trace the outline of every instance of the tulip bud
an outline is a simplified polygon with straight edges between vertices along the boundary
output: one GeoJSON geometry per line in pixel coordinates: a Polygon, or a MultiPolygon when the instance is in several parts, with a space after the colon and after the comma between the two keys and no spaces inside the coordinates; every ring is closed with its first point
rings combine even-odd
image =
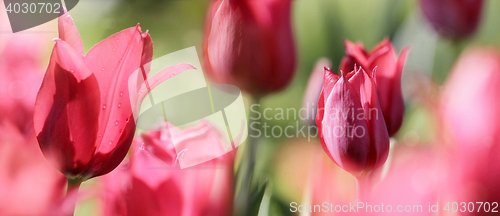
{"type": "Polygon", "coordinates": [[[291,81],[295,68],[295,51],[290,20],[291,0],[218,0],[211,5],[205,31],[203,47],[205,70],[210,78],[220,83],[236,85],[241,89],[257,97],[283,89],[291,81]]]}
{"type": "MultiPolygon", "coordinates": [[[[440,114],[442,126],[442,134],[447,135],[444,139],[456,150],[451,162],[453,168],[450,183],[455,185],[454,192],[459,192],[455,196],[464,201],[478,201],[491,202],[500,200],[500,187],[498,183],[500,179],[500,156],[500,143],[498,142],[500,133],[500,104],[498,100],[500,91],[500,51],[492,48],[474,48],[466,51],[460,56],[444,86],[440,106],[440,114]]],[[[480,213],[484,214],[484,209],[480,209],[480,213]]]]}
{"type": "MultiPolygon", "coordinates": [[[[83,56],[83,44],[71,17],[67,13],[59,17],[59,36],[54,47],[46,73],[36,99],[34,113],[34,127],[41,150],[49,158],[54,158],[55,166],[69,179],[75,181],[83,181],[93,177],[106,174],[118,166],[127,153],[135,133],[135,124],[132,106],[135,102],[129,98],[136,98],[137,92],[129,92],[128,81],[132,74],[141,67],[145,78],[149,72],[148,67],[144,65],[152,60],[153,50],[152,40],[148,33],[142,33],[139,25],[122,31],[102,41],[91,49],[86,56],[83,56]]],[[[166,76],[168,68],[153,77],[166,76]]],[[[138,82],[138,86],[145,86],[145,82],[138,82]]],[[[185,67],[176,72],[189,69],[185,67]]]]}
{"type": "Polygon", "coordinates": [[[345,41],[346,55],[341,61],[340,70],[349,71],[356,65],[360,66],[369,71],[376,69],[376,74],[374,79],[377,84],[377,90],[381,108],[386,124],[389,136],[393,136],[400,128],[402,124],[404,113],[404,103],[401,88],[401,77],[408,49],[406,47],[400,54],[399,58],[397,58],[394,48],[388,39],[385,39],[377,45],[375,47],[371,52],[367,52],[361,43],[355,44],[347,40],[345,41]]]}
{"type": "Polygon", "coordinates": [[[369,174],[373,170],[381,166],[387,158],[389,149],[389,137],[378,99],[375,82],[373,77],[374,73],[370,75],[360,68],[346,74],[341,71],[341,77],[335,74],[325,67],[323,89],[318,102],[318,111],[316,119],[316,123],[318,127],[318,132],[323,148],[329,157],[342,168],[357,177],[369,174]]]}
{"type": "Polygon", "coordinates": [[[420,6],[424,16],[436,31],[438,33],[442,36],[452,39],[458,39],[467,37],[474,33],[477,28],[480,21],[482,12],[483,0],[420,0],[420,6]]]}

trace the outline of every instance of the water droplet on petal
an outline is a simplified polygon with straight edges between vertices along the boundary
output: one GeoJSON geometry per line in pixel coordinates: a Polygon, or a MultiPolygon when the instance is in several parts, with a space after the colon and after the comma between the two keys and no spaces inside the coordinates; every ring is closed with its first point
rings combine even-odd
{"type": "Polygon", "coordinates": [[[119,39],[117,39],[116,42],[119,42],[119,39]]]}
{"type": "Polygon", "coordinates": [[[104,111],[106,109],[106,105],[103,105],[102,108],[104,111]]]}
{"type": "Polygon", "coordinates": [[[111,145],[112,145],[113,142],[111,141],[110,140],[108,144],[111,145]]]}
{"type": "Polygon", "coordinates": [[[118,108],[121,108],[122,104],[120,102],[118,105],[118,108]]]}
{"type": "Polygon", "coordinates": [[[128,118],[126,118],[126,122],[129,122],[130,119],[128,118]]]}
{"type": "Polygon", "coordinates": [[[119,96],[123,96],[123,93],[124,92],[120,91],[119,96]]]}
{"type": "Polygon", "coordinates": [[[123,129],[120,129],[119,133],[122,134],[123,133],[123,129]]]}
{"type": "Polygon", "coordinates": [[[105,67],[101,68],[102,71],[106,70],[103,68],[105,67]]]}
{"type": "Polygon", "coordinates": [[[172,74],[171,76],[170,74],[170,77],[174,77],[175,75],[176,74],[172,74]]]}
{"type": "Polygon", "coordinates": [[[142,150],[146,149],[145,148],[145,143],[141,143],[140,148],[142,150]]]}
{"type": "Polygon", "coordinates": [[[116,49],[114,48],[111,50],[116,51],[116,49]]]}
{"type": "Polygon", "coordinates": [[[120,121],[116,121],[115,124],[115,126],[118,126],[119,122],[120,121]]]}
{"type": "Polygon", "coordinates": [[[71,73],[74,73],[74,70],[71,70],[71,73]]]}

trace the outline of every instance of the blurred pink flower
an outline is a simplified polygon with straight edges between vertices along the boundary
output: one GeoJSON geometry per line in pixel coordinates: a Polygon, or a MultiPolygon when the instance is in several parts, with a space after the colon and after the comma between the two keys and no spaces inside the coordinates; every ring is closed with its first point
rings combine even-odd
{"type": "Polygon", "coordinates": [[[377,86],[377,90],[381,108],[386,124],[389,135],[390,137],[397,133],[402,124],[404,113],[404,103],[401,88],[401,77],[408,50],[408,47],[403,50],[398,58],[394,48],[390,40],[386,38],[378,44],[369,52],[366,51],[362,43],[357,43],[355,44],[347,40],[344,42],[346,51],[346,55],[342,60],[339,68],[345,72],[351,71],[355,65],[359,66],[368,71],[376,70],[374,79],[377,86]]]}
{"type": "Polygon", "coordinates": [[[218,82],[229,84],[233,84],[257,97],[283,89],[292,79],[295,68],[295,50],[290,19],[291,15],[291,0],[219,0],[213,2],[208,12],[208,18],[206,23],[203,48],[204,56],[205,70],[210,77],[218,82]]]}
{"type": "Polygon", "coordinates": [[[33,114],[35,99],[43,77],[43,69],[41,64],[44,45],[43,37],[38,36],[34,37],[31,35],[24,35],[20,34],[7,38],[3,51],[0,47],[0,121],[8,120],[17,126],[23,134],[30,134],[33,130],[33,114]]]}
{"type": "Polygon", "coordinates": [[[420,6],[424,15],[432,26],[440,35],[453,39],[460,39],[469,36],[474,33],[478,26],[482,16],[483,0],[420,0],[420,6]]]}
{"type": "Polygon", "coordinates": [[[4,121],[0,123],[0,189],[1,193],[0,200],[0,215],[20,215],[31,216],[52,215],[54,209],[56,209],[58,204],[63,198],[66,181],[66,178],[49,164],[43,156],[38,147],[34,134],[25,135],[21,133],[18,128],[9,122],[4,121]]]}
{"type": "MultiPolygon", "coordinates": [[[[310,215],[318,216],[323,215],[404,215],[434,215],[437,213],[429,212],[428,207],[430,202],[433,206],[440,200],[438,199],[447,180],[447,175],[445,164],[437,149],[424,147],[408,147],[404,145],[399,145],[394,151],[394,156],[387,172],[381,169],[374,172],[372,180],[374,186],[370,196],[365,200],[357,200],[353,192],[355,189],[355,182],[353,178],[349,178],[340,170],[336,169],[323,160],[316,160],[310,180],[311,194],[311,201],[310,205],[322,205],[324,201],[333,204],[333,207],[328,205],[330,212],[314,212],[310,215]],[[349,203],[356,205],[355,212],[342,212],[340,208],[335,209],[335,206],[349,205],[349,203]],[[413,212],[414,205],[420,205],[423,207],[417,212],[413,212]],[[405,206],[409,206],[413,209],[409,213],[404,210],[405,206]],[[357,208],[358,202],[362,202],[361,208],[357,208]]],[[[442,212],[444,207],[440,201],[439,212],[442,212]]]]}
{"type": "MultiPolygon", "coordinates": [[[[439,202],[439,208],[434,210],[442,212],[444,207],[440,199],[448,180],[448,169],[442,156],[437,148],[427,147],[408,147],[403,144],[397,146],[394,150],[390,165],[386,175],[382,169],[378,170],[373,177],[375,181],[382,178],[381,182],[375,183],[373,195],[367,202],[372,205],[379,205],[384,204],[384,213],[369,212],[365,215],[418,215],[426,215],[430,216],[438,214],[434,212],[429,212],[429,204],[434,205],[439,202]],[[387,205],[391,205],[392,211],[389,213],[387,205]],[[399,207],[404,212],[398,212],[398,205],[399,207]],[[407,212],[408,209],[403,209],[411,207],[411,211],[407,212]]],[[[366,205],[364,210],[366,211],[366,205]]]]}
{"type": "Polygon", "coordinates": [[[318,102],[318,111],[316,119],[316,123],[318,127],[318,133],[323,147],[328,156],[343,169],[357,177],[365,176],[382,165],[386,161],[389,150],[389,137],[378,100],[376,87],[373,76],[374,74],[369,75],[362,68],[356,69],[349,73],[342,73],[340,77],[327,68],[325,68],[323,83],[323,89],[318,102]]]}
{"type": "MultiPolygon", "coordinates": [[[[177,162],[177,157],[181,157],[180,153],[176,153],[169,131],[166,127],[162,130],[144,133],[134,141],[130,161],[121,165],[118,169],[103,177],[104,185],[103,197],[105,204],[104,215],[125,215],[129,216],[140,215],[168,215],[191,216],[216,215],[231,215],[233,198],[233,166],[234,156],[232,152],[227,153],[221,157],[206,162],[186,169],[181,169],[177,162]]],[[[194,142],[202,141],[213,147],[210,143],[221,141],[209,135],[210,130],[202,130],[198,127],[185,128],[182,132],[194,142]]],[[[210,127],[202,122],[202,127],[210,127]]]]}
{"type": "Polygon", "coordinates": [[[441,99],[440,114],[443,127],[444,140],[456,151],[451,163],[455,169],[453,171],[454,177],[449,180],[454,183],[454,190],[456,198],[465,202],[472,201],[491,202],[500,200],[500,156],[500,145],[499,141],[500,135],[500,85],[500,50],[492,48],[474,48],[464,52],[456,62],[448,79],[444,86],[441,99]]]}

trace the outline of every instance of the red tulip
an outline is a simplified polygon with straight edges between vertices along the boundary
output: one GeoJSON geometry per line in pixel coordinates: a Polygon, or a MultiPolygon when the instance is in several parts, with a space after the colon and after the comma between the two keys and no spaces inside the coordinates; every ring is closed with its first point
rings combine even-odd
{"type": "MultiPolygon", "coordinates": [[[[133,154],[128,165],[117,169],[103,178],[105,189],[103,195],[105,202],[104,215],[125,215],[129,216],[140,215],[169,215],[192,216],[217,215],[230,215],[232,203],[233,173],[233,165],[234,155],[230,152],[223,156],[186,169],[181,169],[177,161],[180,156],[176,152],[168,129],[141,134],[141,138],[134,140],[133,154]]],[[[216,133],[209,125],[202,122],[198,127],[184,129],[182,132],[189,142],[202,142],[208,144],[221,141],[214,138],[209,134],[216,133]]]]}
{"type": "Polygon", "coordinates": [[[340,77],[325,67],[323,89],[318,102],[318,111],[316,119],[320,140],[325,151],[330,158],[342,168],[357,177],[368,175],[373,170],[381,166],[387,158],[389,149],[389,137],[378,99],[377,92],[377,88],[373,77],[373,73],[370,75],[360,68],[348,73],[343,73],[340,77]]]}
{"type": "Polygon", "coordinates": [[[448,38],[455,39],[463,38],[469,36],[474,33],[478,26],[482,15],[483,0],[420,0],[420,6],[423,13],[434,29],[441,35],[448,38]]]}
{"type": "MultiPolygon", "coordinates": [[[[454,166],[450,183],[454,183],[457,198],[464,202],[472,201],[491,202],[500,200],[500,187],[498,183],[500,179],[500,159],[498,155],[500,151],[500,145],[498,141],[500,133],[500,103],[498,99],[500,90],[500,51],[492,48],[475,48],[464,52],[458,60],[444,86],[440,110],[440,115],[444,129],[442,133],[447,135],[446,139],[455,150],[455,155],[450,163],[454,166]]],[[[479,212],[484,214],[484,209],[479,212]]]]}
{"type": "Polygon", "coordinates": [[[206,73],[215,81],[227,84],[233,84],[255,96],[260,96],[283,89],[291,80],[295,67],[295,51],[290,20],[291,0],[218,0],[210,6],[204,39],[204,60],[206,73]]]}
{"type": "Polygon", "coordinates": [[[344,43],[346,47],[346,56],[341,60],[340,70],[349,71],[356,65],[360,66],[369,71],[376,69],[375,81],[377,84],[377,90],[381,108],[387,127],[390,136],[394,135],[400,128],[403,120],[404,112],[404,103],[401,90],[401,76],[406,57],[408,51],[408,47],[402,51],[399,58],[397,58],[394,48],[388,39],[384,39],[382,42],[375,46],[371,52],[367,52],[361,43],[355,44],[347,40],[344,43]]]}
{"type": "MultiPolygon", "coordinates": [[[[83,56],[83,45],[79,34],[70,16],[67,13],[59,17],[59,36],[53,50],[48,68],[41,87],[36,99],[35,108],[34,125],[40,147],[44,154],[53,158],[60,171],[72,180],[81,181],[108,173],[121,163],[127,152],[134,136],[135,126],[133,111],[137,103],[145,96],[137,97],[145,88],[145,82],[137,82],[141,92],[129,91],[129,79],[134,72],[140,68],[142,72],[136,79],[141,81],[143,76],[147,77],[149,70],[147,63],[151,61],[153,53],[153,45],[150,35],[141,31],[139,25],[119,32],[102,41],[91,49],[86,56],[83,56]]],[[[166,69],[153,77],[151,88],[158,84],[157,80],[163,80],[168,75],[192,68],[189,64],[166,69]]]]}

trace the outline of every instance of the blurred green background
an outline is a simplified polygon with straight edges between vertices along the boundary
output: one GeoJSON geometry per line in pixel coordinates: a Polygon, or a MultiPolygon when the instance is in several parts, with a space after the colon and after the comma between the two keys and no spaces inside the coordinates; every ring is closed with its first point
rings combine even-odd
{"type": "MultiPolygon", "coordinates": [[[[403,88],[407,110],[404,124],[397,137],[406,141],[424,145],[432,141],[434,136],[432,112],[415,97],[415,76],[423,76],[436,85],[442,84],[459,53],[469,45],[493,45],[500,46],[500,0],[489,0],[485,2],[482,21],[476,34],[467,40],[458,42],[446,40],[436,35],[423,19],[416,0],[294,0],[292,20],[298,56],[297,68],[294,80],[284,91],[268,96],[261,100],[262,108],[300,109],[308,78],[315,63],[321,57],[326,57],[333,61],[333,69],[338,68],[340,60],[344,54],[343,40],[360,41],[369,49],[386,37],[390,37],[399,52],[405,46],[411,47],[403,77],[403,88]]],[[[205,17],[210,0],[83,0],[70,12],[81,35],[86,53],[95,44],[114,33],[140,23],[143,31],[149,30],[154,43],[154,58],[195,45],[200,57],[202,56],[202,42],[205,17]]],[[[283,182],[282,170],[275,170],[282,158],[276,156],[281,151],[286,151],[288,145],[293,145],[294,141],[283,136],[279,138],[260,138],[256,168],[255,182],[269,181],[273,187],[268,194],[272,194],[269,207],[270,215],[289,215],[288,204],[292,201],[300,201],[303,192],[292,189],[283,182]]],[[[97,215],[98,202],[94,199],[90,199],[77,208],[77,215],[97,215]]],[[[272,127],[276,125],[283,127],[297,124],[295,119],[281,120],[263,120],[272,127]]],[[[290,178],[302,178],[299,176],[284,176],[290,178]]],[[[319,145],[316,140],[309,145],[319,145]]],[[[247,107],[252,102],[247,98],[247,107]]],[[[285,169],[294,169],[294,167],[285,167],[285,169]]],[[[273,116],[274,110],[268,113],[273,116]]]]}

